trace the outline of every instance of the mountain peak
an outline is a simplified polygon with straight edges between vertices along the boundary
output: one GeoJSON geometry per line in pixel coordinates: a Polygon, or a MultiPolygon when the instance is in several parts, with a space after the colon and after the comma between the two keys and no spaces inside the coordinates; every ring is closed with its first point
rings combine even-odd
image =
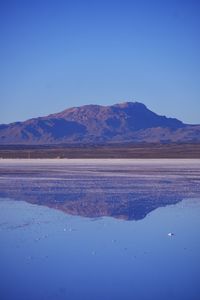
{"type": "Polygon", "coordinates": [[[125,101],[123,102],[112,105],[114,106],[121,107],[121,108],[136,107],[140,107],[147,108],[143,103],[139,102],[136,101],[136,102],[125,101]]]}

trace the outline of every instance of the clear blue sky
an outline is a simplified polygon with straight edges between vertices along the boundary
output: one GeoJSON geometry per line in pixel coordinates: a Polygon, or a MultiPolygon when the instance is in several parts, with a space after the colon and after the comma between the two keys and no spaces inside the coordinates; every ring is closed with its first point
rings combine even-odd
{"type": "Polygon", "coordinates": [[[22,120],[51,113],[60,111],[68,107],[93,103],[97,104],[108,105],[124,101],[137,101],[142,102],[155,112],[178,118],[188,123],[200,123],[200,0],[186,0],[131,0],[112,1],[58,0],[0,0],[0,56],[1,60],[0,69],[0,123],[5,123],[22,120]]]}

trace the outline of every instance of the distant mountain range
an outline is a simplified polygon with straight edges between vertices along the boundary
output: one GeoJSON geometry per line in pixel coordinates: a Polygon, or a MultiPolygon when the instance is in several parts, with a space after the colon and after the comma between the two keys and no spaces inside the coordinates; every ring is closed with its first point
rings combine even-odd
{"type": "Polygon", "coordinates": [[[189,125],[184,123],[177,119],[158,115],[147,108],[144,104],[137,102],[126,102],[109,106],[91,105],[69,108],[59,113],[53,114],[47,116],[30,119],[26,121],[0,125],[0,144],[25,144],[29,145],[38,144],[57,144],[61,143],[84,144],[90,143],[94,144],[107,143],[121,143],[128,142],[137,143],[141,142],[156,143],[187,142],[200,142],[200,125],[189,125]]]}

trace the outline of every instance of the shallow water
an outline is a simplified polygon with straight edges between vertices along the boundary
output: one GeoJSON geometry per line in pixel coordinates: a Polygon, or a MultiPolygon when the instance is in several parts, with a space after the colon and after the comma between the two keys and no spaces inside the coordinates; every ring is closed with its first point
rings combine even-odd
{"type": "Polygon", "coordinates": [[[50,299],[62,300],[97,299],[135,299],[198,300],[200,295],[199,279],[200,275],[200,224],[199,161],[179,161],[161,162],[149,160],[145,163],[116,161],[109,164],[104,162],[69,162],[61,163],[37,162],[6,162],[0,163],[0,277],[0,300],[50,299]],[[174,236],[168,236],[171,231],[174,236]]]}

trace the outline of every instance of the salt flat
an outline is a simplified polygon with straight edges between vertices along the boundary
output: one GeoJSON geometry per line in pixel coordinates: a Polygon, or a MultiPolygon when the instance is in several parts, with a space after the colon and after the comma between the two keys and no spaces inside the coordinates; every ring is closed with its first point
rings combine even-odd
{"type": "Polygon", "coordinates": [[[55,158],[57,159],[0,159],[0,165],[3,164],[14,164],[12,163],[21,164],[23,163],[28,164],[33,164],[37,163],[46,164],[89,164],[87,163],[94,164],[102,164],[106,163],[111,164],[139,164],[143,165],[148,164],[156,164],[154,165],[160,164],[164,165],[165,164],[182,164],[186,165],[191,164],[196,165],[196,164],[200,166],[200,159],[187,158],[187,159],[168,158],[152,159],[134,159],[136,158],[130,159],[124,159],[126,158],[120,159],[115,159],[111,158],[103,159],[102,158],[96,159],[92,158],[90,159],[86,158],[76,159],[59,159],[55,158]]]}
{"type": "Polygon", "coordinates": [[[37,160],[0,160],[0,237],[1,247],[0,260],[2,279],[0,283],[1,298],[6,300],[15,299],[56,299],[61,300],[70,299],[74,300],[91,299],[146,299],[199,300],[199,288],[200,218],[200,160],[194,159],[78,159],[35,159],[37,160]],[[96,291],[91,295],[91,290],[94,286],[96,291]]]}
{"type": "Polygon", "coordinates": [[[40,204],[61,210],[71,214],[79,214],[85,216],[103,216],[108,215],[117,216],[119,215],[129,219],[142,218],[147,214],[158,207],[177,203],[186,198],[196,198],[200,197],[200,159],[4,159],[0,161],[0,196],[20,200],[24,200],[36,204],[40,204]]]}

